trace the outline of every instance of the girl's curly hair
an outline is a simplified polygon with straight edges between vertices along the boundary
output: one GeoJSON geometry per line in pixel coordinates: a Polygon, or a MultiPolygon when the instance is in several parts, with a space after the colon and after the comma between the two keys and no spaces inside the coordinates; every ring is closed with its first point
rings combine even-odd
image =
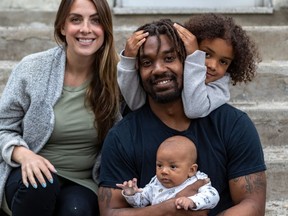
{"type": "Polygon", "coordinates": [[[193,16],[183,26],[195,35],[199,44],[204,40],[208,39],[209,40],[219,38],[225,40],[232,45],[234,54],[234,58],[227,70],[231,77],[232,83],[234,86],[238,82],[243,82],[245,83],[252,80],[256,73],[257,65],[261,60],[256,44],[252,40],[247,34],[245,30],[240,26],[235,23],[232,17],[228,17],[218,14],[209,13],[211,14],[205,14],[193,16]]]}

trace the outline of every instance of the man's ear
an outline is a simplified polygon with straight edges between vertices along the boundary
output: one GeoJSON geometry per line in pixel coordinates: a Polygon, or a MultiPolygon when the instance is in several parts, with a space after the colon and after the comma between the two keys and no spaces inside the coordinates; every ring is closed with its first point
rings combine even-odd
{"type": "Polygon", "coordinates": [[[191,165],[189,171],[188,176],[191,177],[195,175],[198,169],[198,165],[195,163],[191,165]]]}

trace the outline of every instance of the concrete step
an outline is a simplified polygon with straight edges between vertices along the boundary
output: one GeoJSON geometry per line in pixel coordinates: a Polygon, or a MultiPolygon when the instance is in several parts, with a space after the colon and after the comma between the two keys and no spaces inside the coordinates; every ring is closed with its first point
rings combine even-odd
{"type": "Polygon", "coordinates": [[[244,101],[249,102],[256,102],[261,101],[259,102],[284,101],[288,101],[288,61],[267,61],[265,62],[261,62],[258,67],[256,76],[252,82],[238,84],[235,86],[230,85],[231,99],[232,102],[244,101]]]}
{"type": "MultiPolygon", "coordinates": [[[[56,16],[56,11],[58,7],[58,3],[53,6],[50,6],[45,8],[45,4],[52,2],[50,1],[40,2],[38,7],[24,7],[30,3],[25,4],[21,3],[18,7],[8,7],[4,5],[1,7],[1,1],[0,4],[0,26],[13,26],[26,25],[35,21],[42,22],[49,25],[53,24],[56,16]]],[[[133,10],[129,13],[125,14],[112,14],[113,22],[115,26],[128,25],[132,25],[139,26],[139,25],[163,18],[169,18],[173,20],[178,22],[183,23],[194,15],[198,14],[203,12],[195,10],[194,12],[185,13],[181,13],[181,9],[177,14],[173,13],[170,13],[163,8],[159,14],[151,13],[151,10],[143,14],[133,14],[133,10]]],[[[262,13],[236,13],[232,10],[230,14],[226,9],[225,15],[226,14],[233,17],[238,24],[242,25],[255,26],[260,25],[272,26],[277,25],[275,26],[287,25],[288,19],[287,15],[288,13],[288,8],[283,5],[283,7],[275,9],[272,14],[262,13]]],[[[32,4],[36,4],[35,0],[32,4]]],[[[277,0],[280,1],[287,1],[285,0],[277,0]]],[[[32,0],[25,0],[30,2],[32,0]]],[[[12,1],[10,0],[3,0],[6,1],[12,1]]]]}
{"type": "Polygon", "coordinates": [[[279,147],[271,145],[268,147],[264,147],[264,153],[267,169],[266,173],[267,177],[267,200],[286,200],[288,203],[288,189],[287,184],[288,174],[287,169],[288,171],[288,145],[286,144],[285,146],[279,147]]]}
{"type": "Polygon", "coordinates": [[[284,26],[250,26],[244,27],[245,29],[248,33],[256,42],[258,44],[259,50],[262,56],[264,61],[269,60],[287,60],[288,52],[288,26],[286,25],[284,26]],[[282,56],[279,56],[283,54],[286,57],[282,56]]]}
{"type": "MultiPolygon", "coordinates": [[[[19,60],[27,54],[39,51],[44,50],[55,45],[53,34],[53,27],[44,23],[38,22],[33,22],[28,25],[12,26],[0,26],[0,59],[5,60],[19,60]]],[[[288,35],[288,25],[283,26],[244,26],[248,33],[257,43],[264,62],[265,61],[275,60],[280,61],[284,61],[288,60],[288,51],[287,47],[288,35]]],[[[134,30],[136,30],[137,26],[122,25],[120,26],[115,26],[114,29],[115,40],[117,51],[119,52],[124,48],[126,40],[134,30]]]]}
{"type": "Polygon", "coordinates": [[[288,214],[288,201],[287,199],[285,200],[273,200],[266,202],[266,207],[265,216],[287,216],[288,214]]]}
{"type": "MultiPolygon", "coordinates": [[[[237,103],[243,103],[247,104],[251,103],[260,102],[260,103],[267,102],[268,103],[273,101],[275,102],[288,101],[288,61],[273,61],[269,62],[264,62],[260,63],[257,71],[257,75],[253,81],[246,84],[242,83],[235,86],[230,85],[231,98],[230,102],[237,103]]],[[[13,67],[18,61],[11,61],[5,60],[0,62],[0,90],[4,86],[13,67]]],[[[21,47],[19,45],[19,50],[21,47]]],[[[21,50],[18,51],[21,52],[21,50]]]]}
{"type": "Polygon", "coordinates": [[[18,62],[14,61],[0,61],[0,97],[8,79],[13,68],[18,62]]]}
{"type": "Polygon", "coordinates": [[[259,134],[263,147],[267,147],[272,146],[281,147],[286,146],[288,138],[288,102],[257,102],[247,104],[241,103],[235,103],[231,102],[232,105],[246,112],[249,116],[255,125],[259,134]]]}
{"type": "Polygon", "coordinates": [[[47,25],[53,25],[56,15],[56,10],[43,10],[39,9],[35,10],[30,10],[21,8],[17,9],[13,9],[3,8],[4,9],[0,9],[0,25],[3,26],[9,27],[10,26],[26,26],[30,24],[30,23],[34,23],[35,21],[43,23],[47,25]]]}
{"type": "Polygon", "coordinates": [[[52,27],[44,24],[35,22],[30,24],[29,26],[5,27],[0,27],[0,60],[20,60],[25,56],[32,53],[41,51],[52,47],[56,45],[54,39],[52,27]]]}

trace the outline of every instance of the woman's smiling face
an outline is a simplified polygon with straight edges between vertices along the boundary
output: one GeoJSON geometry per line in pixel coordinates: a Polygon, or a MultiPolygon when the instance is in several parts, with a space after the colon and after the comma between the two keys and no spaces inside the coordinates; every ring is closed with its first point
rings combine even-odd
{"type": "Polygon", "coordinates": [[[67,51],[70,55],[79,56],[90,56],[95,54],[104,43],[104,31],[102,26],[99,22],[99,17],[96,6],[94,5],[93,1],[87,0],[75,0],[71,7],[70,11],[67,18],[66,17],[65,23],[61,30],[62,35],[66,36],[67,47],[67,51]]]}

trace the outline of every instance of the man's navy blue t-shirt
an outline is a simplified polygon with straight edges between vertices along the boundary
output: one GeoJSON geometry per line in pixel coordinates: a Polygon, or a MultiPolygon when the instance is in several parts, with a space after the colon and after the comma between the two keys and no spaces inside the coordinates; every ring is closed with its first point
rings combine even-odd
{"type": "Polygon", "coordinates": [[[197,148],[198,158],[197,162],[200,170],[208,175],[211,180],[212,185],[218,190],[220,196],[220,200],[217,206],[210,211],[209,215],[215,215],[233,205],[230,195],[228,181],[231,179],[266,170],[264,159],[263,152],[258,134],[254,125],[247,114],[227,104],[223,105],[212,112],[206,117],[191,120],[191,123],[188,129],[184,131],[177,131],[168,127],[151,111],[150,107],[146,104],[140,109],[129,114],[110,130],[105,140],[102,151],[102,157],[100,173],[100,186],[113,188],[117,188],[116,184],[134,178],[138,178],[138,187],[144,187],[156,173],[156,153],[159,145],[167,138],[176,135],[183,135],[193,140],[197,148]]]}

